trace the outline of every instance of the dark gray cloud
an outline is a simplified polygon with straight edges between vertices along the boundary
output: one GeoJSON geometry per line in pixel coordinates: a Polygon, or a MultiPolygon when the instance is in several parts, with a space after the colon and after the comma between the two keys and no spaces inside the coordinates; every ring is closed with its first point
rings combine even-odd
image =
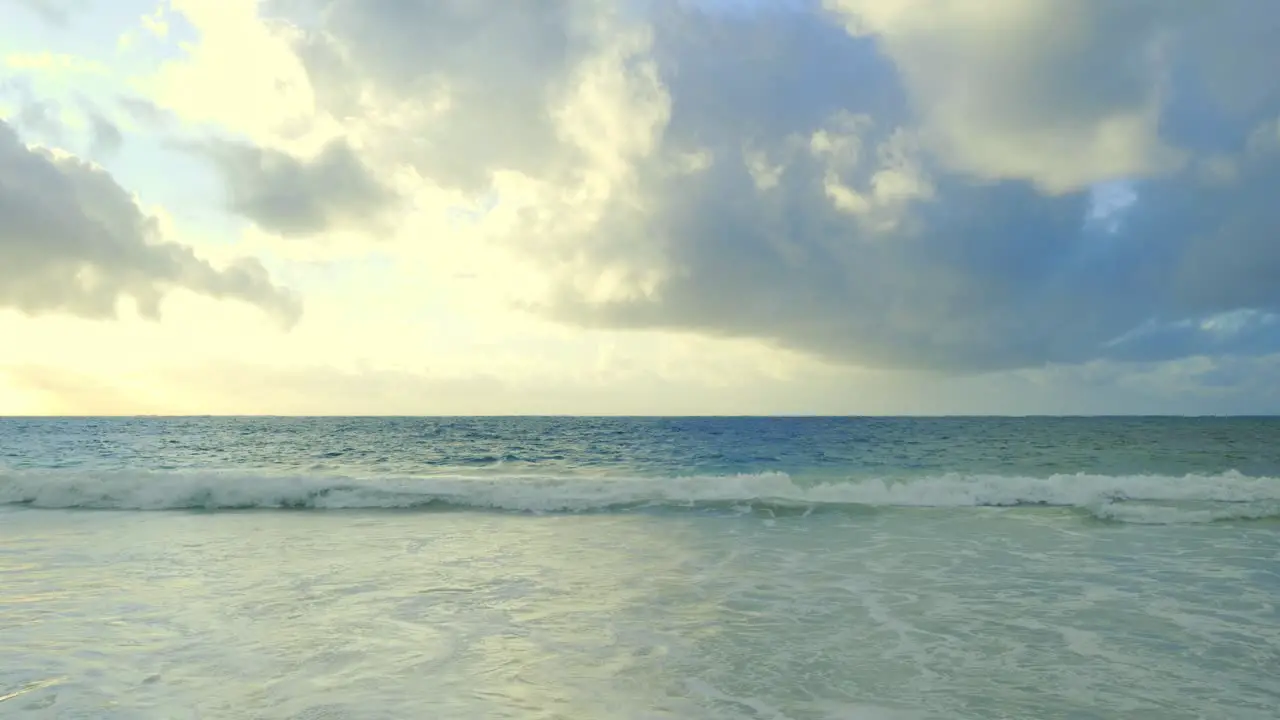
{"type": "Polygon", "coordinates": [[[678,267],[651,295],[601,303],[575,294],[570,288],[545,310],[563,319],[598,326],[686,328],[714,334],[760,337],[841,360],[877,366],[974,370],[1018,367],[1050,360],[1084,360],[1090,338],[1124,332],[1144,311],[1136,305],[1114,307],[1116,298],[1082,292],[1081,284],[1101,261],[1081,257],[1076,243],[1087,200],[1078,196],[1045,199],[1020,183],[975,187],[961,181],[935,182],[947,205],[926,203],[908,208],[910,216],[888,231],[872,231],[869,219],[836,210],[824,192],[826,167],[814,158],[799,156],[787,167],[777,186],[759,191],[744,162],[718,164],[699,176],[652,181],[643,196],[650,213],[641,221],[625,212],[606,220],[600,235],[613,241],[597,249],[603,266],[652,236],[678,238],[667,249],[669,266],[678,267]]]}
{"type": "Polygon", "coordinates": [[[394,193],[370,173],[349,145],[339,139],[331,142],[316,157],[304,160],[276,150],[266,149],[249,144],[224,140],[213,140],[202,146],[225,179],[230,210],[251,220],[264,229],[289,236],[308,235],[350,223],[373,223],[395,200],[394,193]]]}
{"type": "MultiPolygon", "coordinates": [[[[810,17],[785,23],[769,18],[715,22],[686,36],[658,29],[674,110],[664,138],[665,147],[707,147],[717,162],[705,172],[675,177],[655,164],[642,169],[637,189],[609,207],[585,251],[598,269],[650,262],[638,249],[661,243],[668,273],[652,293],[601,301],[581,292],[582,270],[544,310],[563,319],[593,326],[678,329],[763,338],[844,361],[871,366],[980,371],[1115,358],[1159,360],[1199,354],[1264,353],[1280,350],[1280,326],[1259,321],[1232,329],[1230,319],[1280,311],[1280,206],[1271,200],[1280,189],[1280,153],[1255,140],[1246,152],[1241,137],[1280,115],[1280,102],[1230,106],[1203,102],[1190,109],[1167,105],[1165,122],[1238,151],[1233,179],[1223,180],[1195,162],[1136,180],[1137,200],[1114,235],[1084,226],[1091,202],[1086,189],[1042,191],[1058,179],[1112,179],[1109,159],[1078,157],[1109,119],[1134,113],[1131,96],[1081,81],[1085,70],[1055,71],[1063,87],[1055,98],[1033,83],[989,90],[1006,108],[983,109],[1027,137],[1049,128],[1037,162],[1053,159],[1067,171],[1009,159],[999,146],[979,173],[947,152],[931,152],[929,127],[922,125],[915,144],[893,139],[905,103],[890,89],[899,77],[865,55],[867,38],[834,40],[810,17]],[[761,189],[740,150],[745,142],[782,166],[773,186],[761,189]],[[855,146],[844,164],[812,152],[814,131],[825,128],[855,146]],[[841,210],[830,192],[831,173],[861,199],[841,210]],[[832,122],[832,107],[871,114],[865,125],[832,122]],[[908,190],[903,202],[877,202],[878,190],[908,190]],[[763,37],[781,51],[773,62],[760,60],[763,37]],[[1152,325],[1161,331],[1132,334],[1152,325]]],[[[1177,29],[1185,46],[1174,46],[1164,70],[1132,71],[1124,81],[1175,95],[1205,70],[1191,60],[1236,51],[1229,43],[1206,49],[1194,23],[1273,23],[1280,13],[1262,4],[1227,18],[1188,11],[1186,4],[1146,25],[1087,23],[1079,34],[1128,32],[1131,44],[1177,29]]],[[[1133,63],[1126,43],[1094,39],[1038,57],[1033,37],[998,38],[1030,64],[1133,63]],[[1075,51],[1104,54],[1084,62],[1075,51]]],[[[989,67],[991,55],[1013,63],[1019,57],[982,48],[980,67],[989,67]]],[[[1118,3],[1095,3],[1096,19],[1123,12],[1118,3]]],[[[1181,139],[1155,137],[1152,147],[1181,139]]]]}
{"type": "Polygon", "coordinates": [[[145,215],[130,196],[105,170],[74,157],[26,146],[11,126],[0,121],[0,304],[29,314],[66,313],[92,318],[114,318],[120,300],[131,299],[144,316],[158,317],[163,296],[172,289],[183,288],[215,298],[236,299],[251,303],[292,325],[301,312],[298,300],[290,292],[274,285],[259,261],[246,259],[219,270],[183,246],[160,239],[155,220],[145,215]]]}

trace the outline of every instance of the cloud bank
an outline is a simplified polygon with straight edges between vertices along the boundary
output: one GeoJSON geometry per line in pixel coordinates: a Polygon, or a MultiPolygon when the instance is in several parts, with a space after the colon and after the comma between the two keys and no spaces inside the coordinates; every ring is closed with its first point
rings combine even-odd
{"type": "Polygon", "coordinates": [[[157,220],[148,216],[106,170],[72,155],[25,144],[12,127],[0,120],[0,260],[0,305],[33,315],[56,312],[97,319],[116,317],[121,300],[130,299],[141,316],[157,318],[164,294],[179,288],[215,298],[235,299],[254,304],[289,325],[298,319],[301,304],[291,293],[273,284],[262,264],[246,258],[220,269],[197,257],[191,249],[162,239],[157,220]]]}
{"type": "Polygon", "coordinates": [[[229,210],[252,220],[264,229],[289,236],[314,234],[347,224],[357,225],[374,223],[394,199],[393,193],[370,175],[350,146],[341,141],[330,142],[315,158],[301,159],[276,150],[264,149],[253,145],[222,140],[209,143],[203,150],[212,158],[229,189],[229,210]]]}
{"type": "MultiPolygon", "coordinates": [[[[269,0],[259,5],[176,0],[212,52],[236,32],[270,50],[276,62],[252,81],[289,87],[289,102],[252,118],[211,107],[185,109],[259,145],[224,145],[211,157],[227,178],[233,211],[279,235],[313,234],[394,211],[393,196],[440,192],[481,206],[486,237],[545,281],[524,306],[567,323],[605,328],[660,328],[759,339],[853,365],[971,373],[1108,359],[1149,362],[1205,355],[1259,356],[1280,351],[1280,203],[1280,89],[1273,71],[1280,66],[1280,5],[1244,0],[845,0],[718,9],[719,3],[629,3],[600,0],[398,0],[269,0]],[[1099,215],[1098,192],[1120,186],[1130,199],[1099,215]]],[[[251,81],[217,74],[197,49],[188,70],[206,83],[251,81]]],[[[448,244],[445,236],[409,240],[448,244]]]]}

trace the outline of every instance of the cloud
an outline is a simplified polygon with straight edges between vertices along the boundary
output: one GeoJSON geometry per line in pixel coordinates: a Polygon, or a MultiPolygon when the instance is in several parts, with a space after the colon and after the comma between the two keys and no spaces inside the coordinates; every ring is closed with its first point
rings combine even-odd
{"type": "Polygon", "coordinates": [[[169,113],[147,99],[133,96],[121,96],[116,98],[116,103],[136,122],[150,126],[154,129],[162,129],[168,126],[172,119],[169,113]]]}
{"type": "Polygon", "coordinates": [[[299,158],[277,150],[265,149],[242,142],[211,140],[202,148],[211,158],[224,179],[229,195],[229,210],[253,221],[266,230],[289,236],[314,234],[346,224],[365,225],[376,223],[379,217],[395,200],[393,192],[370,173],[350,146],[341,140],[332,141],[313,158],[299,158]]]}
{"type": "Polygon", "coordinates": [[[91,123],[92,145],[92,151],[94,155],[110,155],[118,152],[123,145],[124,139],[120,130],[112,121],[95,111],[89,111],[89,118],[91,123]]]}
{"type": "Polygon", "coordinates": [[[219,270],[183,246],[160,239],[157,222],[144,214],[130,195],[103,169],[68,154],[25,145],[11,127],[0,120],[0,259],[0,304],[31,315],[56,312],[91,318],[115,318],[120,300],[129,297],[143,316],[158,318],[162,297],[172,289],[182,288],[216,298],[238,299],[258,306],[287,323],[295,322],[301,309],[293,294],[272,284],[264,267],[255,260],[243,259],[219,270]]]}
{"type": "Polygon", "coordinates": [[[7,2],[12,2],[33,12],[49,23],[60,26],[68,24],[73,13],[85,7],[86,0],[0,0],[0,4],[7,2]]]}
{"type": "Polygon", "coordinates": [[[16,111],[6,120],[26,134],[56,145],[65,146],[82,130],[86,131],[89,154],[96,157],[113,154],[119,151],[124,141],[123,134],[107,113],[100,111],[94,101],[82,91],[63,92],[61,100],[43,95],[36,91],[49,79],[48,72],[81,70],[85,68],[99,68],[106,74],[106,68],[95,61],[68,55],[54,55],[46,52],[32,55],[9,55],[5,59],[9,66],[25,73],[11,77],[0,83],[0,97],[9,96],[16,100],[16,111]]]}
{"type": "Polygon", "coordinates": [[[1071,192],[1103,180],[1157,174],[1176,168],[1182,157],[1158,136],[1161,105],[1168,92],[1166,57],[1172,34],[1195,13],[1186,2],[1090,0],[1068,3],[1057,0],[990,0],[979,9],[969,0],[944,0],[930,3],[895,0],[827,0],[825,5],[839,15],[853,35],[871,37],[894,64],[932,146],[949,167],[986,179],[1024,179],[1051,193],[1071,192]]]}
{"type": "MultiPolygon", "coordinates": [[[[388,116],[386,124],[400,131],[386,138],[381,149],[444,185],[482,191],[496,170],[541,174],[573,147],[558,129],[553,110],[582,61],[614,38],[609,32],[617,24],[605,4],[586,0],[538,0],[516,4],[496,1],[367,3],[360,0],[334,0],[305,4],[318,11],[323,26],[317,31],[299,34],[292,43],[306,71],[319,110],[339,118],[358,114],[388,116]]],[[[285,10],[289,3],[268,2],[268,9],[285,10]]]]}
{"type": "Polygon", "coordinates": [[[1172,357],[1194,356],[1198,353],[1214,353],[1221,348],[1229,352],[1251,355],[1264,355],[1280,352],[1280,315],[1253,310],[1239,310],[1206,317],[1165,322],[1151,321],[1110,342],[1114,356],[1122,359],[1142,361],[1172,357]]]}
{"type": "Polygon", "coordinates": [[[17,104],[8,121],[29,133],[56,142],[62,139],[64,130],[62,105],[56,101],[38,97],[32,88],[32,84],[29,78],[20,75],[5,79],[0,84],[0,97],[12,97],[17,104]]]}
{"type": "Polygon", "coordinates": [[[58,103],[54,101],[33,101],[24,104],[19,111],[15,119],[18,124],[29,132],[56,140],[61,138],[63,133],[63,124],[60,118],[61,109],[58,103]]]}
{"type": "MultiPolygon", "coordinates": [[[[287,78],[297,94],[270,122],[210,104],[192,115],[252,134],[266,158],[307,131],[337,133],[359,157],[333,159],[305,181],[300,169],[253,175],[240,211],[283,233],[331,228],[324,206],[360,220],[371,201],[369,178],[403,177],[489,205],[477,224],[542,283],[525,306],[568,323],[596,327],[672,329],[759,339],[855,365],[967,372],[1122,359],[1154,360],[1269,352],[1279,331],[1267,322],[1233,334],[1198,330],[1224,317],[1263,317],[1280,310],[1280,250],[1274,189],[1280,186],[1280,95],[1270,74],[1280,62],[1280,47],[1256,28],[1280,24],[1280,6],[1243,0],[1203,3],[1186,0],[835,0],[768,13],[718,13],[671,2],[646,7],[582,0],[369,3],[355,0],[275,0],[262,6],[266,19],[237,14],[237,32],[271,47],[277,62],[263,77],[287,78]],[[1095,185],[1124,181],[1134,197],[1106,223],[1093,222],[1095,185]],[[329,202],[315,203],[290,195],[292,186],[329,202]]],[[[202,57],[233,42],[226,32],[192,52],[190,77],[231,88],[202,57]]],[[[230,26],[214,22],[186,0],[188,18],[212,36],[230,26]]]]}

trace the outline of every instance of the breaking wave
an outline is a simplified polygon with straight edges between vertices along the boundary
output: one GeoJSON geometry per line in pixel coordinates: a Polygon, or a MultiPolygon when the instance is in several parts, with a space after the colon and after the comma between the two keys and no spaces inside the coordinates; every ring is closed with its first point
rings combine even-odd
{"type": "Polygon", "coordinates": [[[651,508],[725,509],[734,511],[797,510],[812,512],[865,507],[931,507],[940,508],[1042,506],[1079,508],[1104,521],[1161,524],[1280,518],[1280,479],[1237,474],[1172,476],[1055,475],[1047,477],[949,474],[908,480],[865,480],[818,484],[799,483],[784,473],[663,478],[597,478],[520,475],[503,476],[353,477],[286,475],[214,471],[0,471],[0,504],[55,509],[179,510],[316,509],[480,509],[541,513],[624,511],[651,508]]]}

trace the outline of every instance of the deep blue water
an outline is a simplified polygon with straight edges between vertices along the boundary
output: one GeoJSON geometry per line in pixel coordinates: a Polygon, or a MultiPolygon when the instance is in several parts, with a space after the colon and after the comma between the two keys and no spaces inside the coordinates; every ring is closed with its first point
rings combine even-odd
{"type": "Polygon", "coordinates": [[[50,468],[240,469],[409,475],[488,471],[512,473],[636,475],[656,477],[782,472],[797,478],[916,477],[949,473],[1042,476],[1057,474],[1156,475],[1216,474],[1231,471],[1253,476],[1280,476],[1280,418],[559,418],[194,418],[148,418],[0,419],[0,465],[15,469],[50,468]]]}

